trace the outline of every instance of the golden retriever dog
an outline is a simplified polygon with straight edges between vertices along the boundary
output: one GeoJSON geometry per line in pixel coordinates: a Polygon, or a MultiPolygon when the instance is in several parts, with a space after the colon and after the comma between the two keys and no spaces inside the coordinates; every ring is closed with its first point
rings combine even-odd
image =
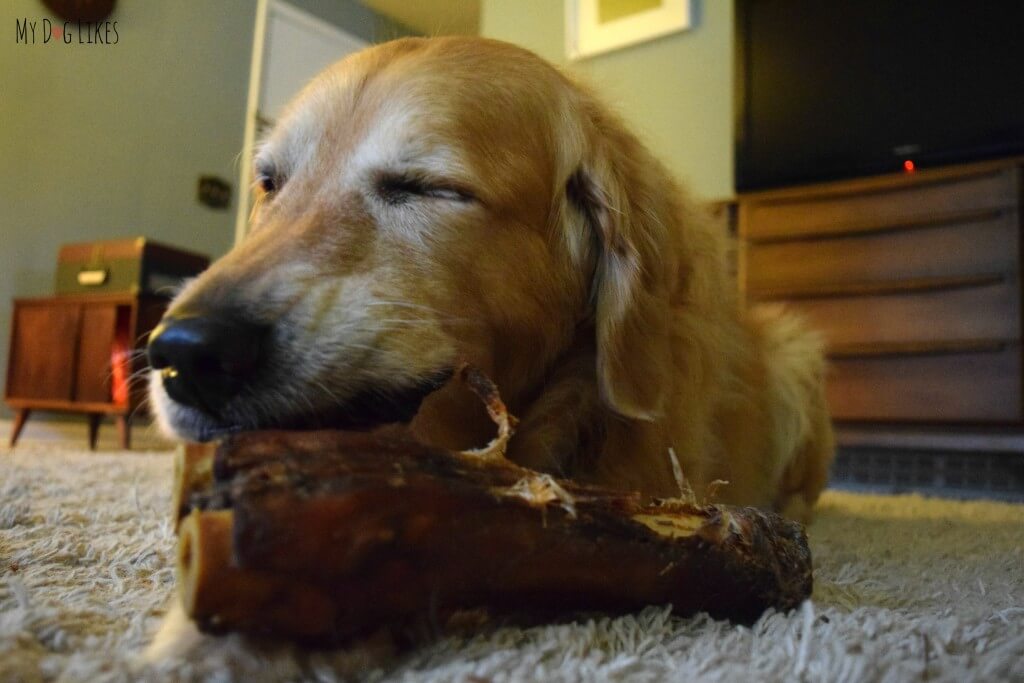
{"type": "Polygon", "coordinates": [[[667,497],[680,495],[679,470],[699,500],[716,488],[718,501],[774,508],[804,520],[825,484],[834,441],[823,395],[823,361],[818,338],[782,311],[742,311],[726,264],[726,236],[689,202],[660,162],[588,91],[530,52],[497,41],[462,37],[394,40],[351,55],[319,75],[296,97],[254,158],[258,196],[248,237],[180,292],[150,343],[152,403],[163,429],[187,439],[207,440],[232,431],[265,428],[364,427],[405,420],[422,440],[457,450],[482,445],[493,436],[493,425],[474,396],[446,381],[461,359],[478,365],[497,382],[511,411],[522,419],[507,455],[524,465],[565,477],[667,497]]]}

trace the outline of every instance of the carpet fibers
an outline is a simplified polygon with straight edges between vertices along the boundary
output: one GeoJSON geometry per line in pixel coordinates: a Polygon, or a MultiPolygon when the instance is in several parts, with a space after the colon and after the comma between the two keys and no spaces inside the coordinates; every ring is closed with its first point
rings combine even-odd
{"type": "Polygon", "coordinates": [[[810,533],[816,565],[814,598],[790,614],[768,613],[750,628],[699,616],[678,619],[657,606],[628,616],[586,618],[574,623],[530,628],[490,627],[474,635],[447,635],[411,652],[397,653],[383,634],[346,650],[319,652],[262,648],[235,636],[217,638],[170,626],[181,614],[168,614],[173,588],[173,533],[168,519],[171,460],[167,453],[83,453],[58,444],[27,441],[12,452],[0,451],[0,681],[256,681],[260,680],[515,681],[1024,681],[1024,506],[989,502],[954,502],[910,496],[886,497],[827,492],[810,533]],[[163,621],[174,637],[145,661],[140,656],[163,621]]]}

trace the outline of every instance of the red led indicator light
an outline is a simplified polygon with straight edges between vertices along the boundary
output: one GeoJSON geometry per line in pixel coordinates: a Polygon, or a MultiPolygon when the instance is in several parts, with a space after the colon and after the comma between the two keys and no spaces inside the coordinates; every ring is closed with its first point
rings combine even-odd
{"type": "Polygon", "coordinates": [[[911,160],[905,160],[903,163],[903,168],[905,172],[910,173],[914,172],[916,168],[914,162],[911,160]]]}

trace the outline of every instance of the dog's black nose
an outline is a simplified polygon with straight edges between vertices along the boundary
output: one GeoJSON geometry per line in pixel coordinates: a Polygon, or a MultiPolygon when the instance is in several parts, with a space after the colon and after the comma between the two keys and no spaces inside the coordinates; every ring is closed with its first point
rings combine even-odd
{"type": "Polygon", "coordinates": [[[259,364],[269,327],[248,322],[229,316],[198,316],[165,317],[151,335],[148,344],[148,355],[151,368],[161,371],[164,388],[173,400],[216,416],[222,403],[234,396],[253,375],[259,364]]]}

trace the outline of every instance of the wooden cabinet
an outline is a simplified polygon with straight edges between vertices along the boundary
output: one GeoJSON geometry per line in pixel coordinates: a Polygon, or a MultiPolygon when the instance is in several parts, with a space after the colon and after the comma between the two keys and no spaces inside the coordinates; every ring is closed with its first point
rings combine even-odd
{"type": "Polygon", "coordinates": [[[128,449],[130,442],[130,420],[144,400],[144,383],[132,380],[132,374],[145,368],[144,351],[148,333],[159,321],[168,302],[167,298],[142,295],[77,295],[15,300],[4,402],[17,412],[10,444],[15,443],[31,411],[39,410],[84,413],[89,419],[90,446],[94,447],[100,420],[106,415],[114,417],[118,427],[121,446],[128,449]]]}
{"type": "Polygon", "coordinates": [[[848,422],[965,425],[1024,425],[1024,374],[1022,370],[1021,243],[1021,160],[1009,160],[752,194],[739,198],[740,280],[746,303],[781,302],[805,315],[825,335],[831,366],[827,396],[835,419],[848,422]]]}

